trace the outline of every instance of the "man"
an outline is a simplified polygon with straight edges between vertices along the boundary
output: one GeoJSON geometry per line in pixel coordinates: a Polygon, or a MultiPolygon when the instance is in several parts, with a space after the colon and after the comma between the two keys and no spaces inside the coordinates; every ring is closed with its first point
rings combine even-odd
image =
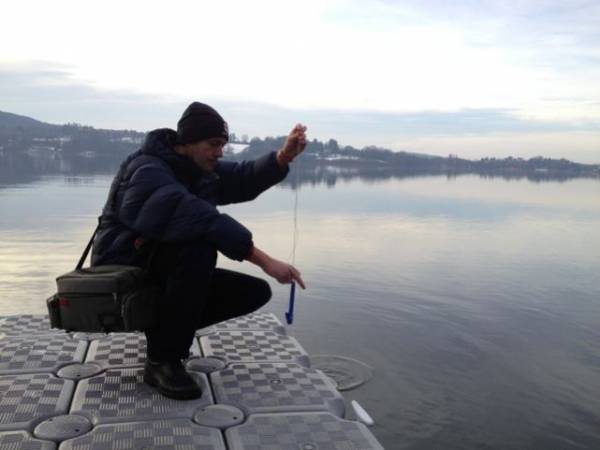
{"type": "Polygon", "coordinates": [[[306,127],[299,124],[294,127],[281,149],[256,160],[239,163],[219,161],[229,137],[227,124],[215,109],[195,101],[187,107],[178,123],[177,130],[158,129],[149,133],[142,147],[123,162],[112,183],[93,250],[92,265],[119,264],[147,266],[164,294],[158,307],[159,324],[154,328],[145,330],[148,348],[143,380],[166,396],[179,399],[199,398],[203,393],[183,365],[182,360],[188,357],[195,330],[225,320],[252,312],[264,305],[271,297],[270,287],[264,280],[235,272],[216,268],[217,251],[232,259],[252,262],[281,283],[298,282],[303,289],[304,283],[297,268],[273,258],[254,245],[250,231],[229,216],[218,211],[216,205],[253,200],[262,192],[285,178],[289,170],[288,165],[306,146],[306,127]]]}

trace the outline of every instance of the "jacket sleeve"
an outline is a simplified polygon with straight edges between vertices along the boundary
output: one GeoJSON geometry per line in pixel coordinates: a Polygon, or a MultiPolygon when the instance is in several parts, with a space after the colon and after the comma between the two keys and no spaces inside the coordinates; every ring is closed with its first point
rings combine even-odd
{"type": "Polygon", "coordinates": [[[221,161],[216,171],[220,178],[220,190],[218,204],[224,204],[235,203],[253,200],[261,193],[284,179],[289,171],[289,168],[281,169],[276,159],[276,153],[272,152],[252,161],[244,161],[239,163],[228,161],[221,161]]]}
{"type": "Polygon", "coordinates": [[[183,242],[204,239],[214,244],[217,249],[227,257],[241,261],[248,255],[252,246],[252,236],[249,230],[229,216],[221,213],[210,203],[192,194],[165,168],[154,165],[143,165],[135,170],[128,183],[118,207],[118,218],[122,223],[145,237],[162,242],[183,242]]]}

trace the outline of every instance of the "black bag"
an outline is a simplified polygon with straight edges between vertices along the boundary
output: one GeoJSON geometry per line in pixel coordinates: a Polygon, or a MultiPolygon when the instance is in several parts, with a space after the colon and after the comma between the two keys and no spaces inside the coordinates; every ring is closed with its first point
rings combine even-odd
{"type": "MultiPolygon", "coordinates": [[[[152,327],[157,323],[156,305],[161,293],[160,288],[152,282],[147,270],[136,266],[116,265],[106,265],[84,268],[82,267],[91,247],[98,228],[97,226],[74,271],[62,275],[57,278],[57,293],[47,300],[51,327],[73,331],[92,332],[141,331],[152,327]]],[[[150,266],[155,247],[150,254],[147,266],[150,266]]]]}

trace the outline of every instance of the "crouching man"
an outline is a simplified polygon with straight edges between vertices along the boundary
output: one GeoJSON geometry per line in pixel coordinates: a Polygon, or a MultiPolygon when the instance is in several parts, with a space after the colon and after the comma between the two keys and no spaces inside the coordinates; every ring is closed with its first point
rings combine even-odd
{"type": "Polygon", "coordinates": [[[288,165],[306,146],[306,127],[296,124],[280,150],[254,160],[240,163],[220,161],[229,136],[227,124],[215,109],[195,101],[184,111],[176,129],[158,129],[149,133],[141,149],[130,155],[122,164],[112,183],[93,248],[92,265],[121,264],[145,267],[151,254],[150,272],[164,293],[158,308],[159,323],[155,328],[145,330],[148,348],[143,380],[165,396],[178,399],[192,399],[202,396],[201,389],[185,369],[182,360],[187,358],[196,329],[255,311],[271,298],[270,286],[264,280],[232,271],[216,268],[217,252],[237,261],[247,260],[259,266],[269,275],[281,283],[297,282],[304,289],[304,283],[297,268],[273,258],[254,245],[251,232],[233,218],[218,211],[216,205],[253,200],[262,192],[284,179],[289,170],[288,165]]]}

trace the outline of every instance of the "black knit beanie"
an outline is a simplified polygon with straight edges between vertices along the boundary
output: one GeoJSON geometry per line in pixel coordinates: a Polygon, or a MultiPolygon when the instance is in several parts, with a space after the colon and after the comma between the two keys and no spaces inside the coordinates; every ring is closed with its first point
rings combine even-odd
{"type": "Polygon", "coordinates": [[[220,137],[229,140],[229,134],[228,125],[217,111],[208,105],[198,102],[192,102],[186,109],[178,122],[177,131],[178,143],[183,144],[190,144],[202,140],[216,137],[220,137]]]}

